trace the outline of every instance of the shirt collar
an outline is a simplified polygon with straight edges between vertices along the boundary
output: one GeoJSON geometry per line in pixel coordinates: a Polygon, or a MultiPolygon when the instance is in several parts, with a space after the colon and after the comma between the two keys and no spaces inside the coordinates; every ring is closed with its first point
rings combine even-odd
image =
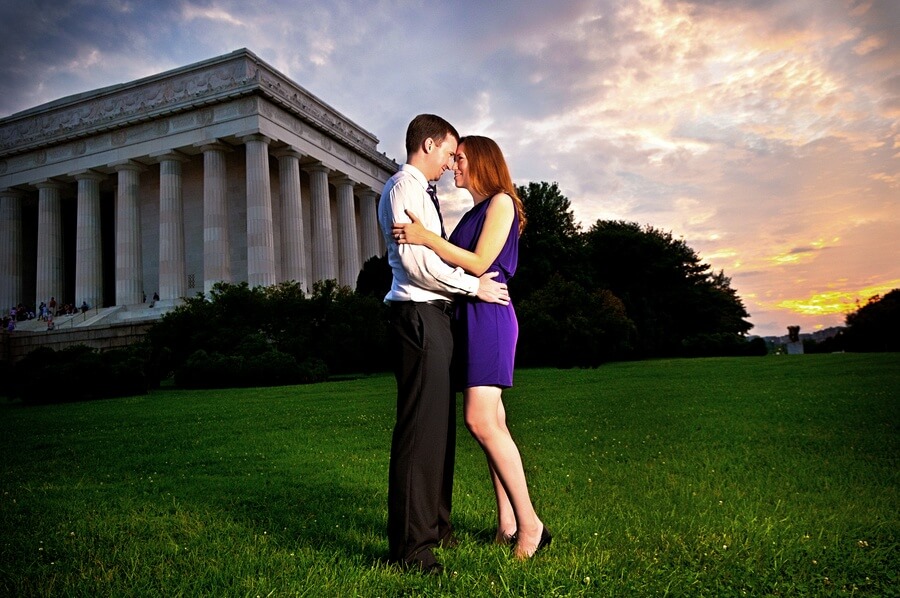
{"type": "Polygon", "coordinates": [[[403,164],[400,170],[406,172],[410,174],[418,181],[422,184],[423,188],[427,188],[429,184],[428,180],[422,172],[416,167],[410,164],[403,164]]]}

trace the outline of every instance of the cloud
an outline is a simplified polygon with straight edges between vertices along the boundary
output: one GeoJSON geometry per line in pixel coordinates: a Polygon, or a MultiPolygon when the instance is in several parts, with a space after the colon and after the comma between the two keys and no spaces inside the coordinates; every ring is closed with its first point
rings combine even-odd
{"type": "Polygon", "coordinates": [[[0,5],[0,54],[6,58],[0,65],[0,114],[4,115],[69,95],[112,84],[124,82],[181,65],[177,60],[166,60],[166,55],[154,50],[154,45],[166,46],[166,23],[177,22],[179,2],[161,0],[152,4],[110,1],[104,2],[80,2],[64,0],[36,2],[6,2],[0,5]]]}
{"type": "Polygon", "coordinates": [[[185,4],[182,13],[182,18],[188,21],[199,19],[207,19],[216,22],[224,23],[232,25],[243,26],[245,23],[240,19],[232,15],[229,11],[219,7],[211,6],[202,7],[189,4],[185,4]]]}
{"type": "MultiPolygon", "coordinates": [[[[758,332],[781,332],[796,312],[778,305],[832,291],[849,293],[899,278],[897,231],[900,227],[900,36],[900,4],[894,0],[823,2],[819,0],[609,0],[425,3],[390,0],[270,1],[264,7],[241,0],[161,0],[150,4],[131,0],[42,0],[0,4],[0,116],[68,95],[134,79],[246,47],[381,139],[380,150],[402,162],[404,130],[411,116],[424,111],[445,115],[464,133],[488,134],[501,144],[516,182],[557,181],[583,227],[603,218],[646,223],[683,239],[716,269],[724,269],[747,305],[758,332]]],[[[472,201],[447,180],[440,186],[451,225],[472,201]]],[[[804,315],[803,326],[837,322],[804,315]]]]}

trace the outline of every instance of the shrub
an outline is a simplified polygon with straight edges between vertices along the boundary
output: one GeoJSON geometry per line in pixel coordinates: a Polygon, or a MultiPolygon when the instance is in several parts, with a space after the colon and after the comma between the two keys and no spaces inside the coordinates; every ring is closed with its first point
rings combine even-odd
{"type": "Polygon", "coordinates": [[[362,295],[329,280],[316,283],[310,296],[295,282],[251,289],[247,284],[216,284],[208,299],[200,294],[168,314],[148,332],[147,341],[153,370],[161,376],[173,373],[177,385],[191,388],[285,384],[322,381],[330,373],[366,373],[387,370],[386,331],[386,308],[381,300],[369,295],[362,295]]]}
{"type": "Polygon", "coordinates": [[[184,365],[178,368],[175,373],[175,382],[177,386],[185,388],[220,388],[260,386],[260,387],[321,382],[327,379],[328,369],[321,360],[308,360],[300,365],[292,356],[275,349],[270,349],[262,352],[233,355],[226,355],[198,350],[187,359],[184,365]]]}
{"type": "Polygon", "coordinates": [[[724,357],[747,356],[764,356],[769,352],[764,339],[757,337],[748,340],[736,333],[716,333],[695,335],[686,339],[682,343],[682,357],[724,357]]]}
{"type": "Polygon", "coordinates": [[[607,290],[587,291],[577,284],[554,275],[546,285],[517,307],[520,335],[516,363],[521,366],[594,367],[611,360],[626,358],[631,354],[635,328],[625,312],[624,305],[616,296],[607,290]]]}
{"type": "Polygon", "coordinates": [[[34,350],[13,366],[13,376],[15,381],[10,390],[10,396],[21,398],[26,404],[42,404],[79,401],[146,394],[148,387],[144,362],[137,348],[109,350],[102,352],[84,345],[77,345],[58,351],[45,347],[34,350]]]}

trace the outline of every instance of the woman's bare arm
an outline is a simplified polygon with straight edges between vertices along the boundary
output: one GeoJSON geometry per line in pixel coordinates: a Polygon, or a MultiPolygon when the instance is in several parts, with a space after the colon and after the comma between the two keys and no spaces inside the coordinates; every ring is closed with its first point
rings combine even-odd
{"type": "Polygon", "coordinates": [[[484,225],[473,252],[460,248],[423,227],[414,214],[407,212],[412,221],[411,223],[395,223],[392,228],[395,238],[399,235],[398,243],[416,244],[428,247],[434,251],[446,262],[461,267],[472,275],[480,276],[488,269],[497,257],[505,244],[515,216],[515,207],[509,195],[501,193],[492,198],[486,212],[484,225]]]}

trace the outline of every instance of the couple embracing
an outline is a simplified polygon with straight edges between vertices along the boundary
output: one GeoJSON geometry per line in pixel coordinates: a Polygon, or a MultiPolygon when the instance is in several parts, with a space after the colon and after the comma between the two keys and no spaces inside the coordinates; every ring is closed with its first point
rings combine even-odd
{"type": "Polygon", "coordinates": [[[485,453],[497,500],[498,516],[496,542],[512,546],[516,558],[528,559],[551,542],[551,536],[532,506],[519,451],[508,430],[501,392],[512,385],[518,325],[506,284],[516,270],[519,238],[526,220],[502,152],[493,140],[478,136],[460,137],[454,126],[439,116],[421,113],[410,122],[406,136],[407,163],[386,183],[378,208],[379,223],[384,236],[393,277],[391,288],[384,300],[390,305],[390,331],[397,388],[397,412],[391,447],[388,496],[389,561],[435,575],[444,571],[432,549],[457,543],[450,521],[456,438],[456,390],[463,392],[465,424],[485,453]],[[447,240],[434,185],[446,170],[453,170],[455,186],[468,190],[475,202],[447,240]]]}

